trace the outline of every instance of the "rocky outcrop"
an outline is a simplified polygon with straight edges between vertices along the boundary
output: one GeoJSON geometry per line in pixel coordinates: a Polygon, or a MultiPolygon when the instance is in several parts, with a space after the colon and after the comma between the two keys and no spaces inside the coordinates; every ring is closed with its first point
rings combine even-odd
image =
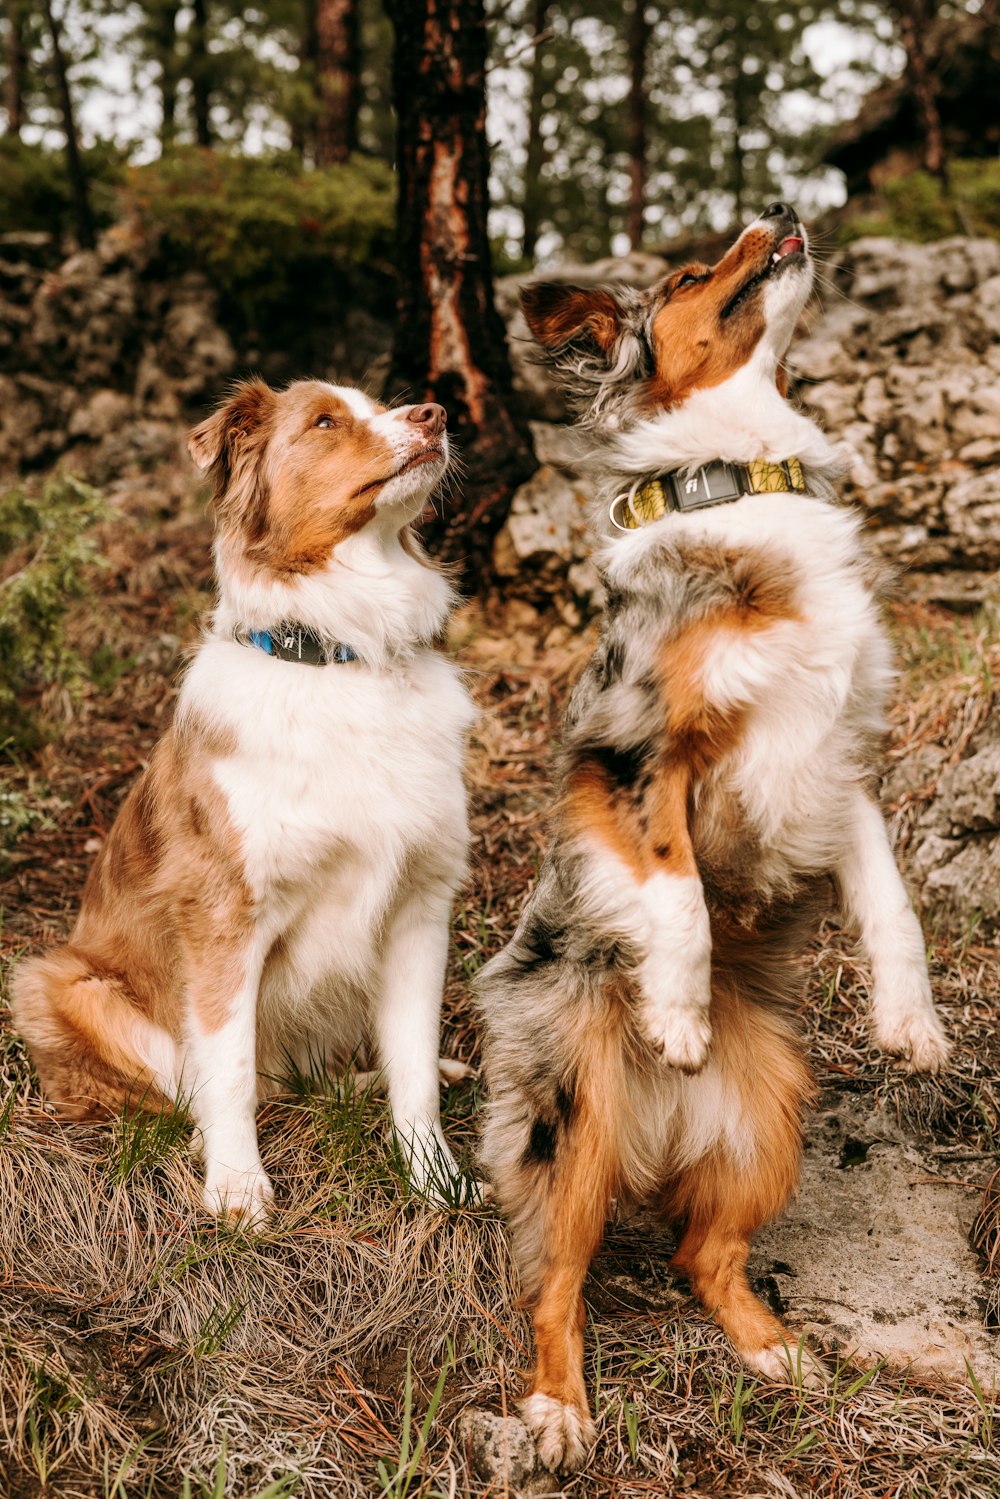
{"type": "Polygon", "coordinates": [[[830,263],[823,310],[808,336],[794,344],[788,360],[799,398],[851,452],[851,494],[870,515],[874,542],[888,558],[910,570],[991,570],[1000,566],[1000,242],[955,238],[924,246],[880,239],[861,239],[830,263]]]}
{"type": "Polygon", "coordinates": [[[1000,719],[994,714],[971,740],[963,757],[954,764],[946,765],[944,752],[933,745],[924,751],[924,761],[913,773],[937,775],[935,795],[916,819],[911,836],[909,864],[924,907],[975,925],[983,936],[1000,929],[1000,719]]]}
{"type": "Polygon", "coordinates": [[[102,481],[130,448],[141,462],[162,456],[174,446],[176,434],[165,429],[194,407],[214,399],[236,367],[237,354],[230,339],[218,323],[216,295],[205,278],[194,271],[168,283],[156,278],[147,249],[132,242],[124,231],[111,230],[94,251],[82,251],[55,265],[38,235],[27,248],[23,236],[13,237],[21,258],[2,267],[7,241],[0,241],[0,472],[12,473],[68,457],[74,468],[102,481]]]}

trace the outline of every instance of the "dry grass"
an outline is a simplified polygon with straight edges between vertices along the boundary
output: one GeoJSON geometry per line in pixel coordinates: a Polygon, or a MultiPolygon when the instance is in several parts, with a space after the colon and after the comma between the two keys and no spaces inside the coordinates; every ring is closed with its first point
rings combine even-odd
{"type": "MultiPolygon", "coordinates": [[[[197,1177],[183,1117],[98,1128],[55,1122],[41,1105],[19,1042],[5,1031],[0,1039],[0,1461],[11,1498],[110,1499],[214,1495],[500,1495],[504,1486],[471,1473],[458,1429],[465,1409],[507,1410],[529,1356],[528,1321],[517,1307],[502,1227],[492,1210],[440,1212],[411,1198],[396,1166],[383,1101],[327,1080],[297,1080],[261,1113],[262,1155],[279,1192],[273,1225],[259,1237],[219,1229],[197,1210],[197,1177]]],[[[667,1270],[670,1246],[627,1222],[614,1230],[590,1280],[589,1384],[596,1397],[601,1437],[591,1468],[564,1488],[578,1496],[689,1494],[992,1497],[1000,1487],[992,1402],[973,1391],[847,1367],[825,1395],[772,1390],[742,1374],[724,1339],[683,1296],[667,1270]]],[[[118,532],[123,564],[105,583],[110,612],[96,629],[140,658],[102,698],[86,704],[60,752],[21,772],[23,788],[47,807],[52,826],[36,828],[3,879],[5,971],[27,943],[65,932],[90,857],[86,845],[106,830],[129,780],[160,729],[181,641],[193,638],[191,602],[205,586],[205,527],[194,510],[151,532],[139,523],[118,532]]],[[[562,702],[587,646],[558,629],[536,655],[536,623],[513,612],[485,619],[470,610],[456,627],[484,716],[470,758],[476,862],[455,926],[444,1049],[475,1063],[477,1042],[467,1000],[468,976],[509,933],[544,850],[549,753],[562,702]]],[[[933,939],[934,976],[950,1027],[963,1037],[955,1069],[940,1082],[906,1080],[869,1049],[863,1025],[863,975],[833,926],[810,956],[806,1007],[814,1058],[824,1086],[867,1093],[963,1161],[962,1173],[985,1184],[994,1168],[1000,1082],[996,1036],[998,963],[976,932],[933,939]]],[[[953,747],[989,696],[974,659],[949,660],[947,640],[974,640],[977,623],[901,611],[897,621],[908,655],[894,731],[897,748],[942,733],[953,747]]],[[[470,1082],[446,1095],[446,1129],[470,1161],[474,1147],[478,1084],[470,1082]]],[[[994,1177],[980,1223],[980,1249],[996,1274],[1000,1197],[994,1177]]]]}

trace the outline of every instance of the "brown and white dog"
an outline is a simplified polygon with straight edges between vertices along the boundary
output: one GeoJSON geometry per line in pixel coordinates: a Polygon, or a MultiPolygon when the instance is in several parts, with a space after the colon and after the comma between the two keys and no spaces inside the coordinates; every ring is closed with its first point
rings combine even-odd
{"type": "Polygon", "coordinates": [[[917,1069],[937,1070],[949,1050],[932,1004],[923,940],[871,792],[891,665],[854,514],[830,502],[840,463],[824,434],[784,399],[781,363],[813,280],[804,231],[790,208],[772,204],[716,266],[688,265],[647,293],[539,283],[524,292],[528,325],[581,404],[603,472],[615,533],[602,552],[608,604],[601,641],[568,706],[559,756],[559,791],[550,852],[511,943],[483,969],[478,988],[490,1098],[482,1156],[510,1224],[524,1292],[534,1311],[538,1366],[523,1411],[548,1467],[579,1467],[594,1439],[583,1375],[583,1282],[614,1198],[651,1203],[684,1229],[674,1262],[755,1372],[782,1379],[799,1360],[809,1381],[823,1372],[753,1295],[745,1271],[751,1234],[781,1208],[798,1181],[803,1111],[813,1089],[803,1046],[788,1015],[816,901],[834,878],[873,965],[872,1012],[876,1040],[917,1069]]]}
{"type": "Polygon", "coordinates": [[[153,1107],[180,1094],[188,1098],[204,1148],[206,1207],[260,1220],[273,1194],[259,1154],[254,1117],[263,1078],[315,1057],[344,1061],[371,1042],[384,1072],[395,1128],[419,1188],[434,1193],[455,1170],[438,1122],[438,1032],[451,903],[465,870],[467,837],[463,766],[472,706],[456,669],[433,647],[453,600],[447,580],[430,566],[409,529],[449,464],[444,410],[433,404],[384,409],[356,389],[303,380],[279,393],[252,380],[191,434],[190,453],[214,481],[219,602],[212,623],[183,680],[175,719],[124,804],[87,882],[78,919],[66,946],[24,963],[15,978],[13,1010],[48,1096],[69,1116],[85,1117],[117,1108],[127,1099],[153,1107]]]}

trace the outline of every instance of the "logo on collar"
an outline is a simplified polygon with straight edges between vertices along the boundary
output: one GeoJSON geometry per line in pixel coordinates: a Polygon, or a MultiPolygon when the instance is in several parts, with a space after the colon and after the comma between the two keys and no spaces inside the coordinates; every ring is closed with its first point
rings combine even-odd
{"type": "Polygon", "coordinates": [[[733,464],[720,460],[704,465],[687,476],[676,470],[650,480],[635,490],[621,493],[612,502],[609,513],[613,526],[627,532],[659,519],[668,512],[687,512],[733,502],[751,494],[782,492],[806,493],[806,488],[802,466],[798,457],[780,463],[758,458],[746,465],[733,464]]]}
{"type": "Polygon", "coordinates": [[[250,630],[239,628],[233,634],[238,643],[251,647],[277,659],[321,666],[357,661],[359,657],[352,647],[342,642],[327,643],[312,631],[300,625],[283,623],[269,630],[250,630]]]}

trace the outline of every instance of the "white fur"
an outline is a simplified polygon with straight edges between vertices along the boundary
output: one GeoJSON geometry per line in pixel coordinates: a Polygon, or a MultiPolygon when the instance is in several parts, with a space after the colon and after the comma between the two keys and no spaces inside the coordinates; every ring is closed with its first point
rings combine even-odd
{"type": "Polygon", "coordinates": [[[709,1023],[711,943],[708,914],[699,878],[660,872],[640,884],[625,864],[599,844],[590,844],[579,894],[606,929],[616,930],[633,945],[638,956],[637,978],[642,997],[639,1013],[640,1026],[651,1045],[667,1064],[694,1072],[705,1063],[712,1032],[709,1023]]]}

